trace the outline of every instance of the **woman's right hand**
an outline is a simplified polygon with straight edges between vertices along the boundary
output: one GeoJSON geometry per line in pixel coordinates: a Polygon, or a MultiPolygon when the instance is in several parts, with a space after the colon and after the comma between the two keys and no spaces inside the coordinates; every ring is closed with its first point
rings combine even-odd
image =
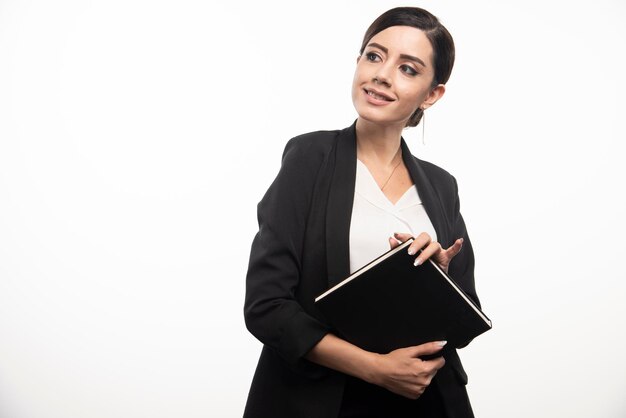
{"type": "Polygon", "coordinates": [[[446,343],[442,342],[431,342],[415,346],[397,349],[387,354],[377,356],[370,382],[385,388],[392,392],[411,399],[416,399],[420,397],[440,368],[446,363],[443,357],[439,357],[429,360],[422,360],[418,357],[438,353],[446,343]]]}

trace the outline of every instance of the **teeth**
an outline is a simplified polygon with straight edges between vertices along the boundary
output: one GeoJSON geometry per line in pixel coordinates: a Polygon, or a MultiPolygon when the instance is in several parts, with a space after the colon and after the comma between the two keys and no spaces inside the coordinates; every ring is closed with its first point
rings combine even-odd
{"type": "Polygon", "coordinates": [[[389,101],[389,99],[383,96],[377,94],[371,91],[367,91],[367,94],[379,100],[382,100],[389,101]]]}

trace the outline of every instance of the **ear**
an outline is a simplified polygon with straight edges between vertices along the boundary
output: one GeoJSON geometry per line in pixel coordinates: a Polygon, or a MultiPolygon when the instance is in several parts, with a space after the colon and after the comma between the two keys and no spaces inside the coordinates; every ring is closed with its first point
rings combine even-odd
{"type": "Polygon", "coordinates": [[[431,90],[420,107],[424,110],[432,106],[444,95],[445,91],[445,84],[439,84],[431,90]]]}

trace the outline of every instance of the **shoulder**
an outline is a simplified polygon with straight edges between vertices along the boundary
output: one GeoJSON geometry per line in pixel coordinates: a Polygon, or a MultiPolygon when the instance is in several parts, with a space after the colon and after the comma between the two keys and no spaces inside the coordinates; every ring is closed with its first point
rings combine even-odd
{"type": "Polygon", "coordinates": [[[438,192],[445,191],[456,195],[457,191],[457,183],[455,177],[446,170],[430,162],[416,158],[418,157],[412,156],[416,162],[424,171],[428,179],[438,192]]]}
{"type": "MultiPolygon", "coordinates": [[[[328,162],[340,131],[317,131],[299,135],[290,139],[285,146],[279,171],[258,205],[259,221],[271,218],[281,225],[291,222],[295,222],[301,225],[308,211],[321,175],[328,172],[328,162]]],[[[299,231],[299,227],[293,227],[292,231],[299,231]]]]}
{"type": "Polygon", "coordinates": [[[303,191],[311,189],[317,178],[321,170],[326,166],[341,130],[335,130],[333,131],[318,131],[301,134],[290,139],[286,144],[283,151],[281,165],[278,173],[271,187],[283,190],[296,191],[298,195],[304,195],[303,191]]]}
{"type": "Polygon", "coordinates": [[[283,159],[289,154],[296,156],[303,156],[308,155],[309,158],[314,157],[319,157],[329,153],[333,147],[341,131],[342,130],[321,130],[319,131],[309,132],[293,137],[287,143],[283,155],[283,159]]]}
{"type": "Polygon", "coordinates": [[[291,172],[311,174],[313,172],[317,172],[322,165],[327,161],[334,148],[341,131],[342,130],[327,130],[305,133],[292,138],[286,143],[282,157],[282,169],[291,172]]]}

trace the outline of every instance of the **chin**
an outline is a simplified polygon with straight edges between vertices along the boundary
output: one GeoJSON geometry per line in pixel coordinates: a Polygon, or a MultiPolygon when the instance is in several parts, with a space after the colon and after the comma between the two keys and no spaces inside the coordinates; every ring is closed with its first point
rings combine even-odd
{"type": "Polygon", "coordinates": [[[378,112],[362,112],[357,111],[359,118],[369,123],[384,126],[400,125],[405,126],[407,121],[405,120],[399,120],[395,118],[390,118],[383,115],[377,114],[378,112]]]}
{"type": "Polygon", "coordinates": [[[398,118],[396,112],[392,112],[391,109],[386,109],[374,108],[365,104],[365,105],[358,103],[353,103],[359,117],[361,119],[370,123],[381,125],[399,125],[405,126],[408,120],[408,117],[404,118],[398,118]]]}

